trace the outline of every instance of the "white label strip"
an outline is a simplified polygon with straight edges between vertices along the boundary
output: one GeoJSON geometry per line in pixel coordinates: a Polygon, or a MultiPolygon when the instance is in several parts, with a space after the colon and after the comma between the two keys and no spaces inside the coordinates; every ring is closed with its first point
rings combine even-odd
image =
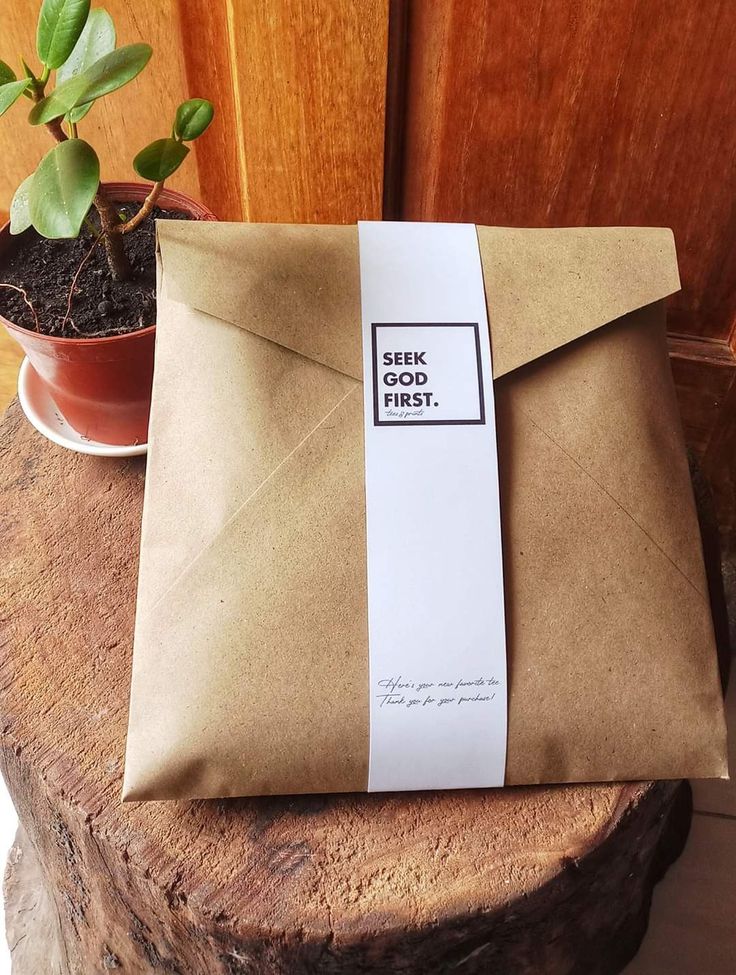
{"type": "Polygon", "coordinates": [[[362,222],[359,227],[364,376],[370,703],[369,791],[501,786],[504,781],[507,723],[506,659],[499,495],[491,356],[481,264],[475,226],[454,224],[362,222]]]}

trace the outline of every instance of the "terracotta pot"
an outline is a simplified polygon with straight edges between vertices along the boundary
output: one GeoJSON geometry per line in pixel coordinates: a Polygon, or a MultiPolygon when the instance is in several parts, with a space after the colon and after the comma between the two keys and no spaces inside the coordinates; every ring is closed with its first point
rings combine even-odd
{"type": "MultiPolygon", "coordinates": [[[[102,338],[62,338],[40,334],[20,327],[0,316],[0,320],[14,339],[21,345],[32,366],[47,387],[53,401],[70,424],[85,437],[105,443],[120,445],[146,442],[153,373],[155,325],[130,333],[102,338]]],[[[212,212],[183,194],[165,189],[157,201],[160,207],[185,211],[197,220],[217,220],[212,212]]],[[[112,199],[120,203],[143,201],[150,187],[133,183],[107,183],[105,188],[112,199]]],[[[9,234],[9,223],[0,229],[0,265],[16,239],[9,234]]]]}

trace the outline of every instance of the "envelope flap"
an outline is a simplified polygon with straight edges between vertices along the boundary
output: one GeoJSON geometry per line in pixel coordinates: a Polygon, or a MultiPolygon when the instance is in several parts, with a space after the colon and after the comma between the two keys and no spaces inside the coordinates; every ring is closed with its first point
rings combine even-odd
{"type": "Polygon", "coordinates": [[[356,226],[254,224],[211,222],[157,221],[158,249],[170,297],[206,313],[230,322],[358,380],[362,380],[362,354],[360,324],[360,281],[356,226]]]}
{"type": "MultiPolygon", "coordinates": [[[[360,381],[362,377],[359,252],[356,226],[342,226],[161,221],[157,222],[159,257],[165,271],[168,293],[173,299],[246,329],[360,381]]],[[[499,377],[622,316],[677,291],[680,286],[672,231],[658,228],[594,228],[526,229],[477,227],[489,313],[495,377],[499,377]]]]}
{"type": "Polygon", "coordinates": [[[586,334],[626,314],[678,291],[680,286],[673,235],[668,228],[593,228],[525,229],[478,227],[478,231],[491,330],[494,377],[499,377],[586,334]]]}

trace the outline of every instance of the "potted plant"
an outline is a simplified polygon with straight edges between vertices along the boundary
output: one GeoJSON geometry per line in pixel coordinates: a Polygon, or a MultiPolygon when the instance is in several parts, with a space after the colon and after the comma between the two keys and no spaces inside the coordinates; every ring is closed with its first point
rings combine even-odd
{"type": "Polygon", "coordinates": [[[11,203],[10,221],[0,232],[0,319],[21,346],[63,416],[83,437],[109,444],[132,444],[146,441],[153,367],[155,299],[154,217],[162,215],[183,219],[216,219],[208,210],[183,195],[165,189],[164,184],[189,154],[189,143],[203,133],[213,118],[212,104],[194,97],[178,107],[170,135],[153,142],[136,154],[132,167],[149,185],[130,183],[101,183],[99,159],[92,146],[79,135],[79,126],[96,101],[133,80],[147,64],[153,51],[147,44],[137,43],[117,48],[115,28],[105,9],[90,10],[90,0],[43,0],[37,28],[37,54],[42,67],[36,72],[22,59],[19,73],[0,60],[0,115],[25,98],[31,101],[29,123],[46,128],[54,144],[18,188],[11,203]],[[50,90],[51,72],[55,72],[55,86],[50,90]]]}

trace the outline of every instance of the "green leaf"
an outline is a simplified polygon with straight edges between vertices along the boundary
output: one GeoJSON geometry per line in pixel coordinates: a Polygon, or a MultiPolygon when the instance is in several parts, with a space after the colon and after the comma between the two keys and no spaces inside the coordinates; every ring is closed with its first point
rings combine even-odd
{"type": "Polygon", "coordinates": [[[29,198],[31,185],[33,181],[35,174],[30,174],[20,185],[17,189],[13,197],[10,208],[10,233],[16,235],[21,233],[31,226],[30,203],[29,198]]]}
{"type": "Polygon", "coordinates": [[[0,87],[16,80],[16,75],[12,68],[3,61],[0,60],[0,87]]]}
{"type": "Polygon", "coordinates": [[[31,124],[36,125],[44,124],[65,115],[75,107],[79,99],[87,89],[87,81],[85,77],[79,76],[70,79],[53,90],[50,95],[44,98],[31,109],[28,117],[31,124]]]}
{"type": "Polygon", "coordinates": [[[202,135],[212,121],[214,114],[214,108],[210,102],[204,99],[195,98],[182,103],[177,109],[174,127],[174,133],[176,137],[184,141],[191,141],[202,135]]]}
{"type": "Polygon", "coordinates": [[[37,30],[37,53],[42,63],[51,69],[59,68],[68,58],[80,37],[89,13],[90,0],[44,0],[40,12],[37,30]]]}
{"type": "Polygon", "coordinates": [[[113,21],[109,13],[101,8],[95,8],[90,11],[85,27],[68,59],[59,69],[56,76],[57,86],[89,69],[101,58],[115,49],[116,39],[116,33],[113,21]]]}
{"type": "Polygon", "coordinates": [[[7,83],[0,86],[0,116],[6,112],[24,92],[30,83],[30,79],[25,78],[20,80],[7,83]]]}
{"type": "Polygon", "coordinates": [[[144,69],[153,52],[149,45],[140,43],[125,46],[102,56],[89,67],[76,76],[69,79],[60,85],[48,96],[38,103],[28,116],[32,124],[43,124],[68,113],[74,108],[88,104],[99,98],[116,90],[131,81],[144,69]]]}
{"type": "Polygon", "coordinates": [[[79,104],[84,104],[95,100],[118,89],[131,81],[145,68],[152,54],[150,45],[143,43],[135,43],[110,52],[96,61],[79,76],[87,79],[88,85],[83,97],[79,100],[79,104]]]}
{"type": "Polygon", "coordinates": [[[99,161],[92,147],[81,139],[71,139],[58,144],[43,158],[34,175],[29,194],[30,212],[33,225],[39,233],[48,238],[58,238],[77,237],[83,221],[93,201],[99,185],[99,161]]]}
{"type": "MultiPolygon", "coordinates": [[[[109,13],[101,7],[90,10],[86,24],[74,49],[68,59],[57,71],[56,82],[58,86],[84,72],[102,57],[115,49],[116,33],[113,21],[109,13]]],[[[92,106],[91,102],[69,112],[69,121],[78,123],[88,112],[92,106]]]]}
{"type": "Polygon", "coordinates": [[[154,141],[138,153],[133,162],[134,169],[142,178],[154,182],[160,182],[169,177],[181,164],[189,152],[188,147],[181,142],[171,138],[165,138],[154,141]]]}
{"type": "Polygon", "coordinates": [[[66,120],[75,124],[82,120],[86,116],[93,106],[94,102],[90,102],[86,104],[72,109],[67,115],[66,120]]]}

